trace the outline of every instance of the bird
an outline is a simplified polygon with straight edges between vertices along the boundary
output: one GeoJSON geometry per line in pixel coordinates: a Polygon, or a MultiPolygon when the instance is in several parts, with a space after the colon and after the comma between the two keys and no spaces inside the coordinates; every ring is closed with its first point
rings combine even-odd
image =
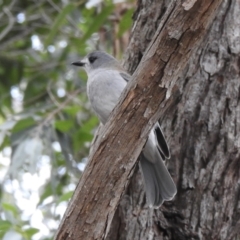
{"type": "MultiPolygon", "coordinates": [[[[101,51],[93,51],[80,60],[73,62],[72,65],[80,67],[86,71],[88,79],[87,82],[87,95],[93,110],[103,125],[106,123],[110,114],[120,99],[121,94],[130,80],[131,82],[131,75],[126,72],[118,60],[108,53],[101,51]]],[[[139,158],[140,167],[144,181],[147,203],[150,208],[158,208],[162,205],[164,201],[169,201],[173,199],[177,192],[176,186],[165,165],[164,160],[170,158],[170,153],[169,148],[158,122],[157,122],[151,130],[139,158]]]]}

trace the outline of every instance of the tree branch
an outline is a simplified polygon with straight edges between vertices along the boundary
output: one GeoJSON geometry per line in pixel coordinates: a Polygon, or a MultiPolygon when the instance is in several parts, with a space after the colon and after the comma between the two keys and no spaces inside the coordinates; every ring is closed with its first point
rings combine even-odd
{"type": "Polygon", "coordinates": [[[163,112],[165,111],[172,88],[184,69],[190,57],[192,51],[205,35],[210,23],[213,19],[221,2],[220,0],[187,0],[185,1],[173,1],[172,8],[165,20],[159,27],[153,39],[145,53],[140,64],[135,72],[131,81],[124,92],[119,103],[111,115],[109,120],[103,129],[103,133],[98,139],[96,143],[98,147],[92,153],[88,164],[83,174],[59,228],[55,239],[60,240],[69,239],[104,239],[107,235],[115,211],[119,201],[132,175],[138,157],[143,147],[150,130],[163,112]]]}
{"type": "MultiPolygon", "coordinates": [[[[4,6],[3,11],[7,16],[9,20],[8,23],[8,24],[5,29],[1,32],[0,37],[0,41],[10,32],[14,25],[15,21],[15,20],[9,9],[6,6],[5,8],[4,6]]],[[[15,1],[11,1],[14,3],[15,3],[15,1]]]]}

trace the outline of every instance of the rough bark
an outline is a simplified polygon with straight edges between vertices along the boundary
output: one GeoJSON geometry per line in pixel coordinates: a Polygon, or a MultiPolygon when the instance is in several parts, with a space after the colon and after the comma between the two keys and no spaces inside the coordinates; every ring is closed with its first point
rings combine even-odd
{"type": "Polygon", "coordinates": [[[172,87],[183,70],[195,45],[198,44],[206,32],[210,22],[211,22],[221,1],[219,0],[209,1],[205,0],[195,0],[191,5],[191,1],[181,2],[183,1],[174,2],[169,6],[168,16],[161,21],[157,31],[144,55],[142,60],[132,79],[122,97],[120,102],[104,128],[102,137],[97,140],[98,149],[91,156],[88,164],[83,174],[63,219],[55,239],[104,239],[108,233],[114,213],[121,197],[130,179],[138,157],[150,130],[160,116],[168,106],[168,99],[171,94],[172,87]]]}
{"type": "MultiPolygon", "coordinates": [[[[239,182],[240,176],[240,2],[236,0],[229,1],[224,0],[207,36],[201,45],[197,47],[182,75],[175,85],[170,99],[171,105],[161,117],[161,125],[168,140],[172,156],[168,163],[170,172],[178,186],[178,193],[174,201],[165,203],[160,209],[152,211],[145,204],[144,192],[139,171],[135,173],[131,182],[117,209],[108,237],[109,240],[178,239],[202,239],[227,240],[240,238],[240,186],[239,182]]],[[[125,63],[131,73],[137,66],[155,31],[158,23],[165,16],[164,12],[169,8],[167,1],[160,4],[158,0],[149,2],[139,0],[139,7],[134,15],[135,19],[134,27],[125,63]]]]}

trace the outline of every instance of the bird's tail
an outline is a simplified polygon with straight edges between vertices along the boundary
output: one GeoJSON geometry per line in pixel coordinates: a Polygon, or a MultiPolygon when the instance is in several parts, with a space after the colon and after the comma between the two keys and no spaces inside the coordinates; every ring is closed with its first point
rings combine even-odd
{"type": "Polygon", "coordinates": [[[140,160],[140,164],[142,172],[144,178],[147,200],[149,206],[157,208],[158,207],[165,201],[167,201],[172,200],[175,195],[177,191],[176,187],[159,153],[157,151],[156,155],[157,159],[155,159],[154,163],[149,161],[144,155],[145,154],[141,153],[140,160]]]}

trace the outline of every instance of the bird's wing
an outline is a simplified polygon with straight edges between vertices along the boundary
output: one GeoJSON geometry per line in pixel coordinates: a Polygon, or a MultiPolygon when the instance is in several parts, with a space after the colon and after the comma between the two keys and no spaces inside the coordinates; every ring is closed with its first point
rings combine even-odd
{"type": "Polygon", "coordinates": [[[131,77],[128,73],[124,72],[121,72],[120,74],[123,79],[127,82],[129,82],[131,78],[131,77]]]}
{"type": "Polygon", "coordinates": [[[170,157],[170,152],[164,136],[162,131],[158,122],[157,122],[154,127],[154,130],[158,145],[157,146],[162,158],[163,158],[163,160],[171,158],[170,157]]]}
{"type": "MultiPolygon", "coordinates": [[[[159,123],[157,122],[154,127],[154,131],[157,142],[157,146],[160,154],[163,160],[171,158],[170,157],[170,152],[164,136],[160,127],[159,123]]],[[[129,82],[131,78],[131,77],[128,73],[124,72],[121,72],[120,74],[123,79],[127,82],[129,82]]]]}

